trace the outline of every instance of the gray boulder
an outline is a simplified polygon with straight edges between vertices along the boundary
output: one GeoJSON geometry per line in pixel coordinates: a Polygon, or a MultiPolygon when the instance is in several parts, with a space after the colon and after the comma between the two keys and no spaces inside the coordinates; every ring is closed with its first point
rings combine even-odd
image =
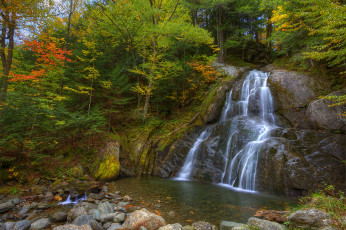
{"type": "Polygon", "coordinates": [[[158,230],[182,230],[182,226],[178,223],[174,223],[176,224],[171,224],[160,227],[158,230]]]}
{"type": "Polygon", "coordinates": [[[120,223],[124,222],[126,215],[125,213],[119,213],[118,215],[117,213],[115,217],[114,215],[113,222],[116,223],[120,223]]]}
{"type": "Polygon", "coordinates": [[[220,224],[220,230],[234,230],[234,229],[239,227],[244,228],[246,228],[247,225],[240,223],[233,222],[227,221],[222,221],[220,224]]]}
{"type": "Polygon", "coordinates": [[[252,228],[260,230],[282,230],[286,229],[286,227],[275,222],[270,221],[256,218],[252,217],[248,219],[248,225],[250,228],[250,229],[252,228]]]}
{"type": "Polygon", "coordinates": [[[217,229],[216,226],[210,224],[210,223],[202,221],[200,221],[192,223],[192,226],[194,230],[215,230],[217,229]]]}
{"type": "Polygon", "coordinates": [[[21,220],[23,221],[19,221],[15,223],[14,230],[25,230],[30,229],[31,224],[29,220],[21,220]]]}
{"type": "Polygon", "coordinates": [[[23,207],[18,214],[19,215],[23,215],[27,213],[30,209],[30,205],[24,205],[23,207]]]}
{"type": "Polygon", "coordinates": [[[5,225],[6,228],[4,229],[9,230],[13,230],[15,226],[15,222],[6,222],[5,225]]]}
{"type": "Polygon", "coordinates": [[[0,213],[6,212],[7,211],[11,209],[15,206],[11,201],[6,201],[8,202],[1,203],[0,206],[0,213]]]}
{"type": "Polygon", "coordinates": [[[288,219],[289,219],[290,225],[294,228],[321,228],[329,226],[331,223],[330,216],[326,213],[317,209],[304,209],[306,210],[301,210],[294,213],[290,215],[288,219]]]}
{"type": "MultiPolygon", "coordinates": [[[[308,107],[306,114],[311,127],[317,129],[328,129],[335,130],[346,131],[346,118],[342,116],[346,110],[346,106],[344,105],[333,106],[331,107],[329,106],[335,104],[331,100],[325,99],[319,99],[311,102],[308,107]]],[[[346,94],[346,90],[342,90],[334,93],[327,96],[340,96],[346,94]]]]}
{"type": "Polygon", "coordinates": [[[70,210],[67,214],[67,219],[68,221],[72,221],[78,217],[78,216],[87,215],[87,213],[86,209],[82,206],[80,207],[75,207],[70,210]]]}
{"type": "Polygon", "coordinates": [[[93,220],[93,216],[91,215],[81,215],[83,216],[78,216],[73,222],[74,225],[81,226],[83,225],[90,224],[90,221],[93,220]]]}
{"type": "Polygon", "coordinates": [[[90,223],[91,228],[94,230],[103,230],[103,228],[101,224],[95,220],[91,220],[90,223]]]}
{"type": "Polygon", "coordinates": [[[182,230],[193,230],[193,227],[191,225],[187,225],[183,227],[182,230]]]}
{"type": "Polygon", "coordinates": [[[118,216],[117,215],[117,213],[108,213],[106,214],[102,214],[100,217],[100,222],[103,223],[109,222],[113,221],[114,217],[118,216]]]}
{"type": "Polygon", "coordinates": [[[52,229],[55,230],[92,230],[91,226],[87,224],[85,225],[79,226],[72,224],[67,224],[59,226],[58,226],[52,229]]]}
{"type": "Polygon", "coordinates": [[[50,220],[48,219],[50,218],[44,218],[40,219],[31,224],[31,229],[43,229],[49,227],[51,224],[50,220]]]}
{"type": "Polygon", "coordinates": [[[98,208],[97,208],[100,212],[101,215],[104,214],[112,213],[114,209],[115,205],[114,205],[107,201],[103,201],[105,202],[101,202],[98,204],[98,208]]]}
{"type": "Polygon", "coordinates": [[[165,221],[162,217],[152,213],[147,210],[143,208],[132,213],[131,214],[124,223],[124,228],[129,229],[139,229],[142,227],[144,227],[149,230],[155,230],[167,224],[166,223],[165,221]]]}
{"type": "Polygon", "coordinates": [[[122,225],[118,223],[115,223],[111,224],[111,226],[106,230],[115,230],[123,227],[122,226],[122,225]]]}
{"type": "Polygon", "coordinates": [[[106,229],[108,229],[112,224],[112,222],[108,222],[104,224],[103,223],[103,228],[106,229]]]}
{"type": "Polygon", "coordinates": [[[67,219],[67,213],[65,212],[58,212],[54,214],[52,218],[53,221],[55,222],[59,222],[66,221],[67,219]]]}
{"type": "Polygon", "coordinates": [[[5,223],[1,222],[0,223],[0,230],[6,230],[6,227],[5,223]]]}

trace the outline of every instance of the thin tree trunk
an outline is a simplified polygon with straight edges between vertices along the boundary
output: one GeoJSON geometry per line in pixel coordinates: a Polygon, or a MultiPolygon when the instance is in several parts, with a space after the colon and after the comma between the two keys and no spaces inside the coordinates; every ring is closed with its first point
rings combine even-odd
{"type": "Polygon", "coordinates": [[[8,85],[8,78],[12,63],[14,44],[14,33],[16,26],[15,21],[11,20],[8,15],[2,14],[2,19],[4,20],[2,23],[1,35],[0,44],[1,46],[0,51],[0,55],[2,63],[3,70],[1,78],[0,91],[0,103],[5,102],[6,100],[8,85]],[[7,49],[7,55],[6,52],[6,46],[8,43],[7,49]],[[9,39],[7,44],[6,39],[9,39]]]}
{"type": "Polygon", "coordinates": [[[221,63],[225,62],[224,61],[224,36],[222,28],[221,29],[222,23],[222,11],[221,6],[219,6],[217,12],[217,44],[219,48],[218,55],[218,61],[221,63]]]}
{"type": "Polygon", "coordinates": [[[145,98],[145,103],[143,113],[143,121],[147,120],[146,119],[146,118],[148,111],[150,100],[151,92],[153,84],[152,80],[149,79],[149,83],[147,92],[145,98]]]}
{"type": "MultiPolygon", "coordinates": [[[[68,51],[69,47],[70,36],[71,26],[72,17],[75,10],[76,5],[75,7],[76,2],[73,2],[76,0],[71,0],[69,1],[70,3],[68,16],[67,29],[67,30],[65,42],[65,50],[68,51]]],[[[62,93],[64,86],[63,78],[61,76],[60,81],[60,95],[61,97],[62,93]]],[[[65,63],[67,59],[67,58],[66,54],[65,57],[65,63]]]]}
{"type": "Polygon", "coordinates": [[[92,99],[92,93],[93,87],[92,89],[93,85],[93,80],[94,80],[92,77],[91,85],[90,94],[88,108],[88,117],[90,114],[91,105],[92,99]]]}
{"type": "Polygon", "coordinates": [[[267,61],[270,62],[271,60],[272,52],[273,48],[272,47],[272,42],[268,40],[270,39],[268,38],[270,38],[272,33],[273,25],[270,21],[271,21],[271,15],[272,17],[271,13],[268,17],[268,21],[266,25],[266,49],[267,61]]]}

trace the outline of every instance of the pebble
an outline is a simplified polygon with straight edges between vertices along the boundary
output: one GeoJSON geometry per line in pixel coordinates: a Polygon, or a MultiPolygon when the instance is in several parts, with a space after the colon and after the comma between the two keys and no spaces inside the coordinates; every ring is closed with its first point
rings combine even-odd
{"type": "Polygon", "coordinates": [[[37,208],[43,210],[50,208],[50,207],[48,203],[41,203],[39,204],[38,204],[37,208]]]}
{"type": "Polygon", "coordinates": [[[32,202],[30,205],[31,210],[32,209],[36,209],[38,207],[38,203],[36,202],[32,202]]]}
{"type": "Polygon", "coordinates": [[[168,217],[173,218],[177,215],[176,214],[175,211],[171,211],[168,213],[168,217]]]}

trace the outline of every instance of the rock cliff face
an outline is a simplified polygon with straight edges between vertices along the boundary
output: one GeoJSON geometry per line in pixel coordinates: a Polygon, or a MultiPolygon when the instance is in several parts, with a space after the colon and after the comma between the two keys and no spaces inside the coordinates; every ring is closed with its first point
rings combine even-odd
{"type": "MultiPolygon", "coordinates": [[[[295,196],[324,186],[324,183],[333,184],[339,189],[346,189],[345,180],[345,151],[346,146],[345,129],[345,118],[339,115],[345,113],[345,107],[329,107],[331,101],[319,98],[319,89],[324,89],[327,85],[304,74],[291,71],[276,69],[268,65],[264,70],[269,71],[270,75],[268,79],[269,86],[273,95],[276,125],[279,126],[272,130],[269,138],[264,141],[260,148],[256,173],[256,191],[295,196]]],[[[210,123],[215,122],[220,113],[220,98],[224,98],[229,87],[225,87],[217,92],[215,98],[218,98],[217,106],[209,108],[210,117],[204,120],[208,126],[196,128],[158,154],[155,174],[164,177],[171,177],[175,176],[183,164],[187,154],[202,131],[206,129],[212,130],[210,135],[201,148],[194,165],[194,180],[216,183],[220,182],[225,163],[224,158],[225,147],[227,140],[222,140],[227,130],[210,123]]],[[[246,142],[246,138],[252,134],[244,126],[241,130],[245,133],[231,143],[233,147],[242,146],[246,142]]],[[[259,95],[254,94],[249,101],[249,113],[257,114],[259,108],[256,102],[259,95]]],[[[242,80],[233,83],[232,99],[237,100],[237,96],[241,90],[242,80]]],[[[345,89],[332,94],[335,95],[345,95],[345,89]]]]}

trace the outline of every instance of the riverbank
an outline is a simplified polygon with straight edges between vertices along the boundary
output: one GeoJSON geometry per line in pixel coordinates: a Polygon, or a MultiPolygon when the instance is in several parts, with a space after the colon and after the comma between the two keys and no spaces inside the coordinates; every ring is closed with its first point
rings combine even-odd
{"type": "MultiPolygon", "coordinates": [[[[188,208],[189,200],[181,198],[196,195],[185,183],[185,190],[181,190],[182,196],[178,202],[174,196],[157,197],[159,188],[151,186],[152,192],[150,200],[148,194],[142,193],[146,189],[143,183],[149,183],[149,179],[141,182],[132,177],[132,182],[128,178],[108,183],[101,183],[94,181],[79,181],[75,180],[65,181],[59,181],[51,184],[47,181],[36,181],[36,185],[29,187],[21,186],[16,194],[2,192],[6,190],[10,191],[8,186],[3,186],[0,195],[0,229],[9,230],[48,229],[60,230],[69,229],[106,230],[129,229],[156,230],[205,230],[218,229],[222,230],[241,229],[285,229],[286,227],[283,223],[295,223],[291,226],[301,226],[302,222],[307,226],[311,224],[321,230],[328,225],[329,229],[339,229],[330,227],[333,223],[328,214],[316,209],[308,209],[292,214],[288,211],[269,211],[267,207],[251,210],[251,216],[241,223],[234,223],[238,222],[236,217],[230,217],[217,222],[208,222],[207,216],[188,208]],[[60,205],[68,199],[71,204],[60,205]],[[171,209],[179,205],[183,208],[171,209]],[[130,192],[131,189],[139,192],[135,193],[130,192]],[[184,213],[179,210],[186,209],[184,213]]],[[[212,217],[214,212],[213,203],[216,199],[223,200],[224,196],[219,194],[220,190],[215,189],[214,197],[209,196],[207,200],[202,200],[205,204],[204,208],[212,217]]],[[[230,206],[218,206],[219,209],[224,211],[231,210],[245,216],[244,207],[230,206]]],[[[160,181],[153,182],[170,190],[175,188],[160,181]]],[[[197,194],[195,201],[204,199],[197,194]]],[[[239,201],[246,199],[238,193],[239,201]]],[[[229,197],[234,197],[235,193],[230,193],[229,197]]],[[[202,185],[202,189],[207,189],[202,185]]]]}

